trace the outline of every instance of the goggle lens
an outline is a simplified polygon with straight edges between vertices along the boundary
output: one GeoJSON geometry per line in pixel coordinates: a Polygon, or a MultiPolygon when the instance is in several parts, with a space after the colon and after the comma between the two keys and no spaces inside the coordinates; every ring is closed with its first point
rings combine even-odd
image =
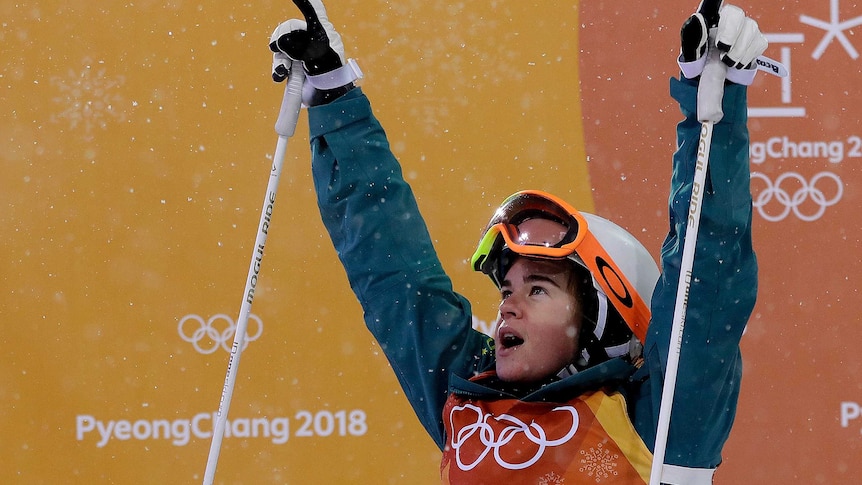
{"type": "Polygon", "coordinates": [[[579,229],[587,226],[583,216],[564,202],[548,194],[533,192],[521,192],[508,198],[497,211],[486,228],[485,233],[471,260],[474,269],[488,273],[489,256],[494,259],[491,252],[501,249],[498,238],[502,238],[507,248],[520,255],[553,259],[563,259],[573,254],[584,237],[579,229]]]}

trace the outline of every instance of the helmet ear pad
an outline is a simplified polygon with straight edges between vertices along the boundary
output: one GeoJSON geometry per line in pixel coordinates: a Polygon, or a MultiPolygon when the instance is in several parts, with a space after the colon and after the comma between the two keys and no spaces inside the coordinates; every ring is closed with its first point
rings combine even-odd
{"type": "Polygon", "coordinates": [[[578,300],[582,315],[580,329],[578,335],[578,353],[574,365],[578,371],[583,370],[591,365],[591,360],[607,360],[607,354],[597,348],[598,340],[595,335],[596,323],[599,310],[599,298],[597,292],[595,291],[591,274],[585,267],[573,262],[574,271],[577,276],[578,300]]]}
{"type": "Polygon", "coordinates": [[[582,321],[579,333],[579,354],[574,364],[579,371],[596,365],[621,355],[627,355],[631,358],[638,357],[634,355],[629,355],[628,348],[633,337],[633,333],[623,318],[613,305],[608,303],[607,298],[595,283],[589,270],[577,263],[573,263],[576,274],[578,289],[578,301],[581,307],[582,321]]]}

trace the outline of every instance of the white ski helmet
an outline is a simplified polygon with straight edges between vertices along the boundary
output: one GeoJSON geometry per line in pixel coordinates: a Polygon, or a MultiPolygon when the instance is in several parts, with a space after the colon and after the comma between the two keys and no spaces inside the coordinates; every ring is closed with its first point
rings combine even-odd
{"type": "Polygon", "coordinates": [[[545,192],[530,190],[515,193],[504,201],[489,221],[471,261],[474,270],[486,273],[499,288],[507,271],[517,257],[574,261],[575,267],[590,279],[593,287],[581,292],[581,302],[584,312],[580,344],[581,353],[571,372],[586,368],[612,358],[627,355],[632,359],[640,356],[650,317],[649,303],[659,275],[658,267],[649,252],[636,238],[616,224],[596,215],[580,212],[563,200],[545,192]],[[562,225],[565,229],[535,241],[528,233],[519,231],[518,226],[525,221],[538,218],[550,220],[562,225]]]}

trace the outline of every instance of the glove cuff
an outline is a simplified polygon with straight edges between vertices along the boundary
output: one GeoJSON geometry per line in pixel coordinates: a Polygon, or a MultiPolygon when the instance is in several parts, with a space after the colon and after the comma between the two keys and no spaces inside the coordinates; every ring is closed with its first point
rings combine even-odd
{"type": "Polygon", "coordinates": [[[318,90],[332,90],[346,85],[363,78],[363,73],[354,59],[348,59],[347,63],[336,69],[321,74],[313,75],[307,75],[306,80],[311,86],[318,90]]]}
{"type": "MultiPolygon", "coordinates": [[[[692,79],[696,78],[702,74],[706,63],[707,56],[703,56],[699,59],[694,61],[688,62],[683,61],[683,57],[680,55],[677,60],[682,75],[687,79],[692,79]]],[[[726,80],[741,85],[748,86],[752,84],[755,78],[758,69],[756,67],[751,69],[744,69],[728,68],[727,73],[726,80]]]]}
{"type": "Polygon", "coordinates": [[[686,79],[693,79],[701,75],[704,69],[706,63],[707,57],[706,55],[701,56],[700,58],[694,61],[688,62],[683,61],[683,57],[681,54],[677,60],[681,72],[686,79]]]}
{"type": "Polygon", "coordinates": [[[728,69],[726,79],[731,82],[749,87],[753,82],[757,73],[758,69],[755,67],[750,69],[738,69],[732,68],[728,69]]]}

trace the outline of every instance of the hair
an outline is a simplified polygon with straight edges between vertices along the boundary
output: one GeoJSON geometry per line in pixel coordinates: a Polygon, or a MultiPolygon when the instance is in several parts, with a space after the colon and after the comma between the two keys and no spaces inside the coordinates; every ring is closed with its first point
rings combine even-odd
{"type": "Polygon", "coordinates": [[[569,274],[567,284],[567,290],[575,296],[581,317],[581,322],[578,334],[578,354],[586,346],[593,337],[593,332],[596,326],[596,316],[598,312],[598,305],[597,296],[593,284],[591,273],[584,267],[571,260],[567,260],[569,268],[569,274]]]}

